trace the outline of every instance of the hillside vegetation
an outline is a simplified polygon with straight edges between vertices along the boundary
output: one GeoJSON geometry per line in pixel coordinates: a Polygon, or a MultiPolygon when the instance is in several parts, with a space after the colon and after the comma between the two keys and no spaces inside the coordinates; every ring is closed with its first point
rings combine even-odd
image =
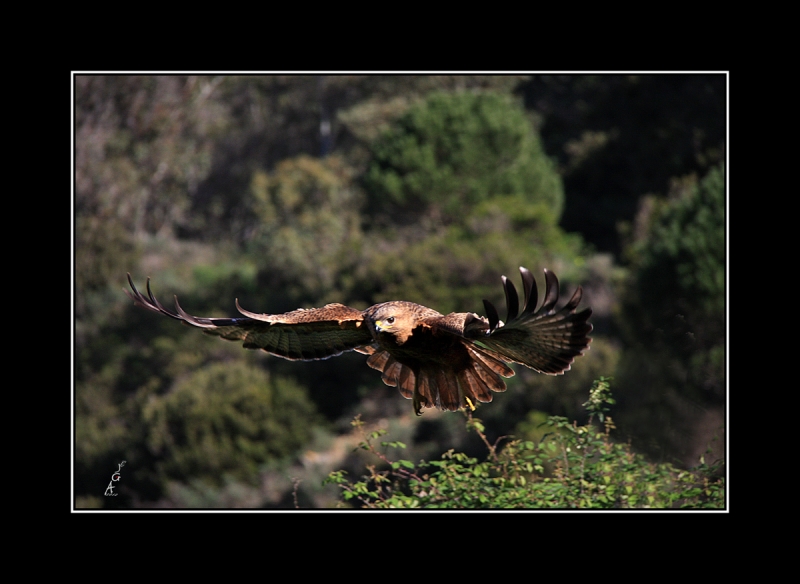
{"type": "Polygon", "coordinates": [[[75,77],[75,490],[77,507],[125,508],[406,506],[503,507],[721,507],[726,388],[725,249],[725,131],[726,79],[724,75],[560,76],[80,76],[75,77]],[[518,283],[517,266],[529,267],[542,288],[544,267],[558,274],[563,296],[582,284],[595,328],[591,348],[565,376],[547,377],[519,366],[504,392],[469,416],[426,410],[422,417],[355,352],[324,361],[292,362],[243,349],[135,307],[124,293],[127,271],[142,288],[147,277],[160,301],[169,307],[173,293],[192,315],[234,316],[234,299],[251,312],[277,313],[338,302],[361,309],[386,300],[410,300],[438,310],[483,312],[482,298],[504,307],[501,274],[518,283]],[[103,497],[109,478],[124,459],[117,497],[103,497]],[[611,380],[615,397],[591,398],[611,380]],[[385,431],[390,447],[376,442],[385,431]]]}

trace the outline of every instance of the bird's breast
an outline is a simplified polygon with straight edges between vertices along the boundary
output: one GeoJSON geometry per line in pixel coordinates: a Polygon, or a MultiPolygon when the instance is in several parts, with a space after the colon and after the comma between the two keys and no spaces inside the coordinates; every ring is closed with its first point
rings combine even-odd
{"type": "Polygon", "coordinates": [[[386,351],[402,363],[435,364],[442,366],[449,366],[458,364],[469,358],[467,350],[459,340],[451,336],[436,337],[421,331],[418,328],[415,334],[410,334],[399,342],[395,336],[384,333],[378,336],[378,343],[381,348],[386,351]]]}

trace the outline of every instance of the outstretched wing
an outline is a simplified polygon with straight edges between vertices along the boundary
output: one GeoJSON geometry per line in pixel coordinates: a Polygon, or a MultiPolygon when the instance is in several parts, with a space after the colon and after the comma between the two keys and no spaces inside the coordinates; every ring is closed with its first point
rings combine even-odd
{"type": "Polygon", "coordinates": [[[147,281],[147,297],[137,290],[129,273],[128,278],[133,293],[126,291],[136,305],[181,321],[186,324],[200,328],[206,333],[230,340],[241,340],[245,348],[263,350],[271,354],[290,360],[308,360],[325,359],[370,344],[373,340],[364,320],[363,312],[340,304],[329,304],[321,308],[301,309],[278,315],[257,314],[242,309],[236,300],[236,307],[244,317],[232,318],[205,318],[192,316],[183,311],[175,297],[176,314],[166,310],[151,292],[149,277],[147,281]]]}
{"type": "Polygon", "coordinates": [[[489,322],[489,330],[474,337],[474,342],[479,346],[487,348],[502,356],[505,360],[522,364],[542,373],[557,375],[569,370],[576,356],[583,354],[591,342],[591,338],[587,336],[593,328],[588,319],[593,312],[590,308],[576,312],[582,297],[582,288],[579,286],[567,304],[559,310],[555,308],[559,298],[559,284],[556,275],[545,269],[546,293],[542,306],[537,311],[538,291],[533,276],[527,269],[520,267],[522,277],[525,301],[521,312],[519,312],[519,299],[513,283],[504,276],[502,277],[508,310],[506,324],[500,322],[497,310],[490,302],[483,300],[489,322]]]}

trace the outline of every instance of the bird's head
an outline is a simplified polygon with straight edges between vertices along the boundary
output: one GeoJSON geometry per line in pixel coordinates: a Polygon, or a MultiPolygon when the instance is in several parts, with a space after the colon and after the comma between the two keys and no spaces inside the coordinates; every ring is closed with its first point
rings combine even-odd
{"type": "Polygon", "coordinates": [[[417,324],[418,315],[406,305],[412,303],[394,302],[389,302],[380,305],[376,305],[368,316],[368,320],[373,336],[377,339],[391,339],[398,344],[403,344],[408,338],[417,324]]]}

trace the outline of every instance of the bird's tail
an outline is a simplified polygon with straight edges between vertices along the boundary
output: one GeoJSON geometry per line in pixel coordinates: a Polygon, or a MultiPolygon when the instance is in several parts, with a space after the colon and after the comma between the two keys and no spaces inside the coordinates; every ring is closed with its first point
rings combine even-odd
{"type": "Polygon", "coordinates": [[[471,406],[478,402],[487,403],[492,401],[492,392],[505,392],[506,386],[501,377],[510,377],[515,374],[512,369],[489,351],[473,345],[465,343],[471,358],[466,366],[458,369],[449,369],[436,364],[422,365],[416,373],[409,367],[399,362],[386,351],[378,351],[368,359],[367,364],[371,367],[382,372],[382,378],[385,384],[392,387],[397,387],[403,397],[414,400],[415,412],[419,414],[419,408],[434,408],[452,411],[471,406]]]}

